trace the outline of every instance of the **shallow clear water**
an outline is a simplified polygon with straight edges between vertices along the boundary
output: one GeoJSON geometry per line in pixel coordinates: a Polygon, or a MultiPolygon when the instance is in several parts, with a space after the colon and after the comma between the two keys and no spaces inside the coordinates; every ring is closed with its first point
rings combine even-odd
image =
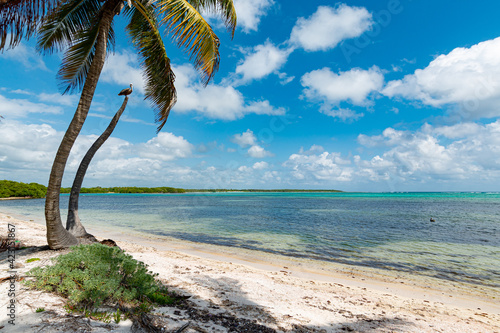
{"type": "MultiPolygon", "coordinates": [[[[403,271],[445,279],[495,287],[500,287],[500,193],[247,193],[169,194],[164,195],[106,194],[82,195],[80,201],[80,215],[84,224],[100,226],[111,226],[198,242],[245,248],[289,256],[300,257],[389,270],[403,271]],[[437,222],[430,222],[431,216],[437,222]]],[[[43,219],[44,200],[17,200],[13,201],[0,201],[0,210],[30,216],[34,219],[43,219]]],[[[61,196],[61,207],[67,207],[67,196],[61,196]]]]}

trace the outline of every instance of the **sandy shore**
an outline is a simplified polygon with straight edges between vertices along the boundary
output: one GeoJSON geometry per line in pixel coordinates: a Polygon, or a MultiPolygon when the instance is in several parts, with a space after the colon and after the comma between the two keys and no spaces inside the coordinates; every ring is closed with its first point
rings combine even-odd
{"type": "MultiPolygon", "coordinates": [[[[104,229],[90,230],[98,239],[111,238],[123,249],[137,259],[146,263],[171,290],[189,296],[190,310],[168,307],[157,309],[155,313],[165,324],[167,332],[174,332],[185,324],[191,323],[184,332],[449,332],[500,332],[500,298],[497,291],[478,286],[474,288],[428,278],[416,277],[395,272],[383,276],[374,271],[338,265],[291,259],[245,251],[178,241],[144,235],[131,235],[104,229]]],[[[63,307],[64,299],[51,294],[28,290],[20,283],[15,283],[15,297],[9,297],[10,282],[6,281],[0,284],[0,332],[132,332],[132,324],[130,320],[108,324],[66,313],[63,307]],[[14,298],[16,303],[15,325],[8,324],[7,307],[14,298]],[[37,308],[45,308],[43,312],[36,313],[37,308]]],[[[50,263],[50,258],[68,252],[46,250],[45,226],[0,213],[0,234],[6,234],[9,223],[15,226],[16,238],[33,248],[16,251],[17,275],[22,276],[33,267],[50,263]],[[25,263],[28,258],[40,258],[40,261],[25,263]]],[[[0,278],[9,277],[6,251],[0,254],[0,278]]]]}

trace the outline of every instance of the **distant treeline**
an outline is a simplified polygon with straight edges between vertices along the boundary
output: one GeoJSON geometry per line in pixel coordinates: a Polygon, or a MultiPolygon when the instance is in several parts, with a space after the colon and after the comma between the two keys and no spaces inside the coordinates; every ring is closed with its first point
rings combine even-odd
{"type": "Polygon", "coordinates": [[[0,198],[21,197],[40,198],[44,198],[47,190],[46,186],[40,184],[34,183],[30,183],[28,184],[20,182],[5,180],[0,180],[0,198]]]}
{"type": "MultiPolygon", "coordinates": [[[[92,187],[90,188],[81,188],[81,193],[184,193],[185,191],[184,189],[169,187],[155,187],[151,188],[147,187],[106,187],[108,188],[102,187],[92,187]]],[[[61,193],[70,193],[71,188],[61,188],[61,193]]]]}
{"type": "MultiPolygon", "coordinates": [[[[272,190],[252,189],[187,189],[168,187],[92,187],[88,188],[82,188],[80,193],[165,193],[210,192],[214,193],[221,192],[343,192],[338,190],[315,190],[293,189],[276,189],[272,190]]],[[[19,182],[4,180],[0,180],[0,198],[19,197],[44,198],[47,190],[46,186],[40,184],[34,183],[27,184],[19,182]]],[[[70,193],[71,188],[61,188],[61,193],[70,193]]]]}
{"type": "MultiPolygon", "coordinates": [[[[343,192],[338,190],[317,190],[283,189],[270,190],[254,189],[187,189],[168,187],[151,187],[153,188],[145,187],[93,187],[89,188],[82,188],[80,193],[185,193],[202,192],[204,193],[209,192],[213,193],[222,192],[343,192]]],[[[61,193],[70,193],[71,188],[61,188],[61,193]]]]}
{"type": "Polygon", "coordinates": [[[308,193],[312,192],[333,193],[339,193],[344,191],[336,190],[317,190],[295,189],[268,189],[270,190],[262,189],[185,189],[185,192],[268,192],[272,193],[279,192],[304,192],[308,193]]]}

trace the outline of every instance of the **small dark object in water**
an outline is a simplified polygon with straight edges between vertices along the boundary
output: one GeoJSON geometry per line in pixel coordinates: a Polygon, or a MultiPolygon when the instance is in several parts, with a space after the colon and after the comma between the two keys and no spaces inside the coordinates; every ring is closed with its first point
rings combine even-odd
{"type": "Polygon", "coordinates": [[[435,219],[434,218],[430,218],[430,222],[435,222],[435,219]]]}

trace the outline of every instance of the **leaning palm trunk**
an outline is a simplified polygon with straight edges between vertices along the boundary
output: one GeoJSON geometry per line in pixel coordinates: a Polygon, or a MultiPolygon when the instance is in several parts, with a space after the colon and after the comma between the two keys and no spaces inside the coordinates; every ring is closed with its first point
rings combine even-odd
{"type": "Polygon", "coordinates": [[[74,236],[80,238],[89,236],[84,227],[81,223],[78,212],[78,206],[79,196],[84,178],[91,161],[95,154],[106,141],[114,130],[128,102],[128,96],[126,96],[120,108],[114,116],[106,129],[90,148],[82,160],[77,172],[72,186],[70,195],[67,220],[66,229],[74,236]]]}
{"type": "Polygon", "coordinates": [[[119,9],[119,6],[124,4],[119,0],[110,0],[104,4],[101,12],[102,16],[95,48],[95,55],[88,72],[77,109],[73,118],[62,140],[55,157],[50,176],[47,191],[45,206],[45,212],[47,232],[47,239],[50,249],[57,249],[64,248],[78,244],[78,240],[69,232],[64,228],[61,220],[59,204],[60,192],[61,185],[66,163],[73,145],[82,128],[88,113],[99,77],[105,61],[107,42],[107,37],[114,17],[119,9]]]}

